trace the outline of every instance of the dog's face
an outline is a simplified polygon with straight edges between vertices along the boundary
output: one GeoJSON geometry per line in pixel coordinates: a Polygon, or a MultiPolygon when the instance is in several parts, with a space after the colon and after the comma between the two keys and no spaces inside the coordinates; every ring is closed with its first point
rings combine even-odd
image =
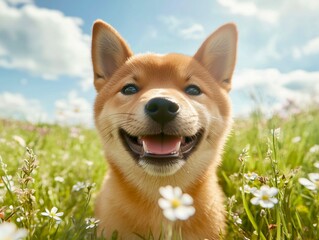
{"type": "Polygon", "coordinates": [[[228,93],[231,87],[231,79],[234,68],[236,56],[237,33],[234,24],[224,25],[208,38],[193,57],[178,54],[158,55],[154,54],[134,55],[119,34],[110,26],[98,20],[93,27],[92,57],[95,77],[94,81],[97,94],[95,105],[95,122],[102,139],[106,152],[107,157],[111,165],[128,175],[136,171],[142,171],[149,175],[158,176],[167,176],[172,175],[184,168],[188,171],[191,167],[197,165],[204,169],[209,163],[209,155],[218,144],[229,124],[230,112],[228,93]],[[208,157],[197,157],[208,153],[208,157]]]}

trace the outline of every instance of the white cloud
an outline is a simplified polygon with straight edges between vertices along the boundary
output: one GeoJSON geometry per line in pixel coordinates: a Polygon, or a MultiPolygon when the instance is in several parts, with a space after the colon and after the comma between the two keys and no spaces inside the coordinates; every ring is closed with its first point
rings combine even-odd
{"type": "Polygon", "coordinates": [[[32,0],[3,0],[10,4],[14,5],[23,4],[30,4],[35,2],[32,0]]]}
{"type": "Polygon", "coordinates": [[[248,17],[254,17],[262,21],[264,21],[268,23],[276,23],[278,19],[279,16],[277,11],[275,10],[263,8],[259,6],[254,2],[243,1],[235,0],[218,0],[218,3],[224,7],[228,8],[231,13],[248,17]]]}
{"type": "Polygon", "coordinates": [[[318,54],[319,52],[319,37],[317,37],[315,38],[310,40],[303,48],[303,50],[304,54],[309,55],[318,54]]]}
{"type": "Polygon", "coordinates": [[[183,38],[188,39],[200,39],[204,37],[204,28],[201,24],[195,23],[193,24],[187,28],[183,29],[180,30],[180,34],[183,38]]]}
{"type": "Polygon", "coordinates": [[[294,58],[297,59],[301,58],[304,55],[308,56],[309,55],[315,55],[319,54],[319,37],[315,37],[307,42],[303,47],[296,47],[293,49],[293,53],[292,53],[294,58]]]}
{"type": "Polygon", "coordinates": [[[254,57],[256,60],[263,63],[273,59],[276,60],[280,60],[282,57],[282,55],[278,49],[277,42],[277,38],[276,36],[272,36],[268,41],[265,46],[264,46],[257,51],[255,52],[254,57]]]}
{"type": "Polygon", "coordinates": [[[7,117],[34,122],[43,122],[48,120],[47,115],[43,110],[41,105],[39,101],[34,99],[28,99],[18,93],[4,92],[0,94],[0,117],[7,117]]]}
{"type": "MultiPolygon", "coordinates": [[[[262,99],[262,108],[267,109],[268,113],[277,110],[285,104],[287,100],[295,102],[298,106],[302,106],[302,104],[308,104],[312,101],[319,101],[318,94],[319,96],[319,72],[309,72],[302,70],[297,70],[285,73],[280,72],[278,69],[246,69],[235,74],[233,79],[234,89],[233,88],[234,93],[231,95],[235,96],[241,94],[242,97],[249,98],[252,92],[257,98],[262,99]]],[[[239,108],[246,106],[241,106],[238,103],[236,114],[242,113],[239,108]]],[[[244,102],[249,102],[249,99],[240,99],[244,102]]],[[[251,105],[249,109],[251,111],[251,105]]]]}
{"type": "Polygon", "coordinates": [[[162,22],[171,30],[173,31],[174,30],[178,28],[182,23],[182,21],[176,17],[174,16],[161,16],[160,15],[159,20],[162,22]]]}
{"type": "Polygon", "coordinates": [[[282,0],[280,1],[276,0],[258,1],[236,0],[216,0],[220,5],[226,8],[233,14],[241,16],[249,17],[253,17],[261,21],[269,23],[278,23],[281,18],[289,17],[288,18],[289,21],[298,19],[298,21],[303,19],[307,19],[309,14],[312,15],[314,14],[317,15],[319,8],[319,0],[282,0]],[[301,19],[298,18],[301,16],[301,19]],[[305,14],[307,12],[308,14],[305,14]]]}
{"type": "Polygon", "coordinates": [[[91,74],[90,45],[90,36],[83,33],[81,26],[83,21],[79,18],[66,16],[60,11],[40,8],[32,4],[24,4],[18,8],[11,3],[32,3],[32,1],[24,0],[0,0],[0,67],[24,70],[32,74],[38,75],[46,79],[54,79],[63,76],[68,76],[83,79],[88,78],[91,74]]]}
{"type": "Polygon", "coordinates": [[[70,125],[79,124],[87,126],[92,126],[93,124],[93,116],[92,103],[91,103],[86,99],[77,95],[79,94],[75,91],[70,91],[66,99],[60,99],[55,102],[56,112],[55,118],[57,122],[58,123],[62,125],[70,125]]]}
{"type": "Polygon", "coordinates": [[[203,26],[203,25],[194,22],[181,19],[178,18],[174,16],[160,16],[159,19],[161,22],[165,24],[171,33],[175,34],[184,39],[201,39],[205,37],[205,30],[203,26]]]}

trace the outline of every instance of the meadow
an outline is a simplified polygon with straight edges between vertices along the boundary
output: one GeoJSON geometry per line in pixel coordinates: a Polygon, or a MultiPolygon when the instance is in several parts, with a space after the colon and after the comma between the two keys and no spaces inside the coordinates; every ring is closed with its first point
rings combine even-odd
{"type": "MultiPolygon", "coordinates": [[[[224,151],[223,162],[219,170],[219,179],[227,197],[225,202],[228,222],[228,234],[220,239],[319,239],[319,180],[318,176],[319,170],[319,108],[315,106],[308,109],[300,109],[292,111],[288,109],[283,113],[267,117],[256,111],[246,118],[235,119],[233,129],[224,151]],[[270,186],[263,189],[266,195],[261,195],[261,186],[270,186]],[[262,203],[269,200],[273,202],[266,205],[262,203]]],[[[18,239],[18,235],[25,236],[25,239],[96,239],[96,227],[99,221],[93,218],[93,210],[94,200],[107,169],[99,139],[95,130],[78,126],[64,127],[58,125],[38,124],[2,119],[0,125],[0,239],[18,239]],[[7,233],[10,238],[5,238],[5,226],[7,233]]],[[[115,231],[111,239],[118,239],[115,231]]]]}

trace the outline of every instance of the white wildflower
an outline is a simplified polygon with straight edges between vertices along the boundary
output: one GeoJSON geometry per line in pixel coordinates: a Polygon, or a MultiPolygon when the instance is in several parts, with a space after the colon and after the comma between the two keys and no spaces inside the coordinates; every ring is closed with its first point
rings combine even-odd
{"type": "Polygon", "coordinates": [[[270,187],[266,185],[264,185],[258,191],[258,189],[251,193],[255,196],[255,197],[251,199],[251,203],[254,205],[259,205],[264,208],[273,208],[276,203],[277,205],[278,201],[274,196],[277,195],[278,191],[278,189],[273,187],[270,187]]]}
{"type": "Polygon", "coordinates": [[[10,175],[6,175],[8,176],[4,176],[1,178],[3,183],[0,182],[0,187],[4,187],[9,189],[10,191],[14,191],[16,189],[13,181],[13,177],[10,175]]]}
{"type": "Polygon", "coordinates": [[[230,205],[232,205],[237,202],[236,197],[235,195],[230,196],[232,197],[228,197],[228,201],[230,205]]]}
{"type": "Polygon", "coordinates": [[[277,140],[278,139],[280,138],[281,130],[280,128],[275,128],[277,129],[272,129],[271,132],[277,140]]]}
{"type": "Polygon", "coordinates": [[[73,184],[72,191],[73,192],[80,191],[81,190],[85,188],[86,188],[86,183],[84,182],[77,182],[74,186],[73,184]]]}
{"type": "Polygon", "coordinates": [[[93,164],[93,162],[91,161],[86,160],[85,163],[88,167],[91,167],[93,164]]]}
{"type": "Polygon", "coordinates": [[[63,183],[64,182],[64,178],[60,176],[57,176],[53,179],[57,182],[63,183]]]}
{"type": "Polygon", "coordinates": [[[319,153],[319,145],[316,144],[310,148],[309,152],[312,153],[319,153]]]}
{"type": "Polygon", "coordinates": [[[301,137],[299,136],[295,136],[297,137],[292,138],[291,142],[292,140],[292,143],[297,143],[301,141],[301,137]]]}
{"type": "Polygon", "coordinates": [[[81,190],[86,188],[90,189],[95,187],[96,184],[95,183],[83,182],[77,182],[74,186],[73,184],[72,191],[73,192],[77,192],[81,190]]]}
{"type": "Polygon", "coordinates": [[[314,165],[316,168],[319,168],[319,162],[315,162],[314,165]]]}
{"type": "Polygon", "coordinates": [[[86,228],[87,229],[91,229],[97,227],[99,222],[101,221],[94,218],[86,218],[85,220],[87,225],[86,228]]]}
{"type": "MultiPolygon", "coordinates": [[[[250,187],[250,186],[246,184],[245,186],[244,184],[244,192],[247,193],[252,193],[256,191],[258,189],[255,187],[250,187]]],[[[242,187],[238,188],[241,190],[239,191],[242,191],[242,187]]]]}
{"type": "Polygon", "coordinates": [[[319,188],[319,173],[309,173],[308,175],[309,179],[305,178],[299,178],[299,183],[306,187],[306,188],[310,190],[315,191],[319,188]]]}
{"type": "Polygon", "coordinates": [[[181,188],[177,187],[173,187],[169,185],[165,187],[161,187],[159,190],[160,193],[163,198],[160,198],[158,202],[159,206],[163,209],[163,213],[166,218],[171,221],[174,221],[178,219],[181,220],[186,220],[191,216],[195,214],[195,208],[191,205],[193,204],[193,200],[191,196],[190,195],[185,193],[183,195],[181,188]]]}
{"type": "Polygon", "coordinates": [[[16,225],[12,223],[6,222],[4,222],[0,224],[0,240],[18,240],[22,239],[26,237],[28,233],[26,229],[18,229],[16,225]]]}
{"type": "Polygon", "coordinates": [[[45,212],[42,212],[41,215],[49,217],[53,219],[54,219],[59,222],[63,220],[59,217],[63,216],[64,213],[63,212],[59,212],[58,214],[57,210],[58,212],[58,208],[54,207],[49,211],[48,209],[45,209],[45,212]]]}
{"type": "Polygon", "coordinates": [[[233,220],[235,224],[241,225],[242,223],[242,219],[237,215],[239,214],[233,214],[233,220]]]}
{"type": "Polygon", "coordinates": [[[24,147],[26,147],[26,143],[24,139],[20,136],[16,135],[13,135],[12,138],[14,140],[21,146],[24,147]]]}
{"type": "Polygon", "coordinates": [[[254,172],[250,173],[244,174],[244,177],[248,180],[253,181],[257,179],[259,177],[257,173],[254,172]]]}
{"type": "Polygon", "coordinates": [[[19,217],[15,220],[20,223],[21,222],[24,220],[24,217],[20,216],[22,217],[19,217]]]}

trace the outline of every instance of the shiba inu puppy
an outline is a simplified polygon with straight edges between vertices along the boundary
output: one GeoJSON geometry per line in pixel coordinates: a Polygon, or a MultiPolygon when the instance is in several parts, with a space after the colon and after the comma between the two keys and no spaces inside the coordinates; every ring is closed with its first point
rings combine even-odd
{"type": "Polygon", "coordinates": [[[231,88],[231,81],[236,61],[237,41],[237,27],[231,23],[222,26],[207,38],[193,57],[173,53],[165,55],[152,54],[134,55],[128,45],[116,30],[99,19],[93,26],[92,55],[94,74],[94,84],[97,94],[94,109],[96,127],[101,138],[109,168],[103,186],[96,202],[95,215],[100,221],[98,232],[109,238],[114,230],[118,231],[120,239],[137,239],[137,234],[147,237],[151,233],[157,240],[162,233],[162,227],[168,224],[158,204],[159,188],[167,185],[178,186],[193,197],[196,213],[187,220],[174,222],[174,229],[181,229],[182,239],[219,239],[219,234],[225,230],[225,222],[223,202],[224,196],[218,182],[216,172],[221,160],[222,149],[231,124],[231,108],[228,93],[231,88]]]}

